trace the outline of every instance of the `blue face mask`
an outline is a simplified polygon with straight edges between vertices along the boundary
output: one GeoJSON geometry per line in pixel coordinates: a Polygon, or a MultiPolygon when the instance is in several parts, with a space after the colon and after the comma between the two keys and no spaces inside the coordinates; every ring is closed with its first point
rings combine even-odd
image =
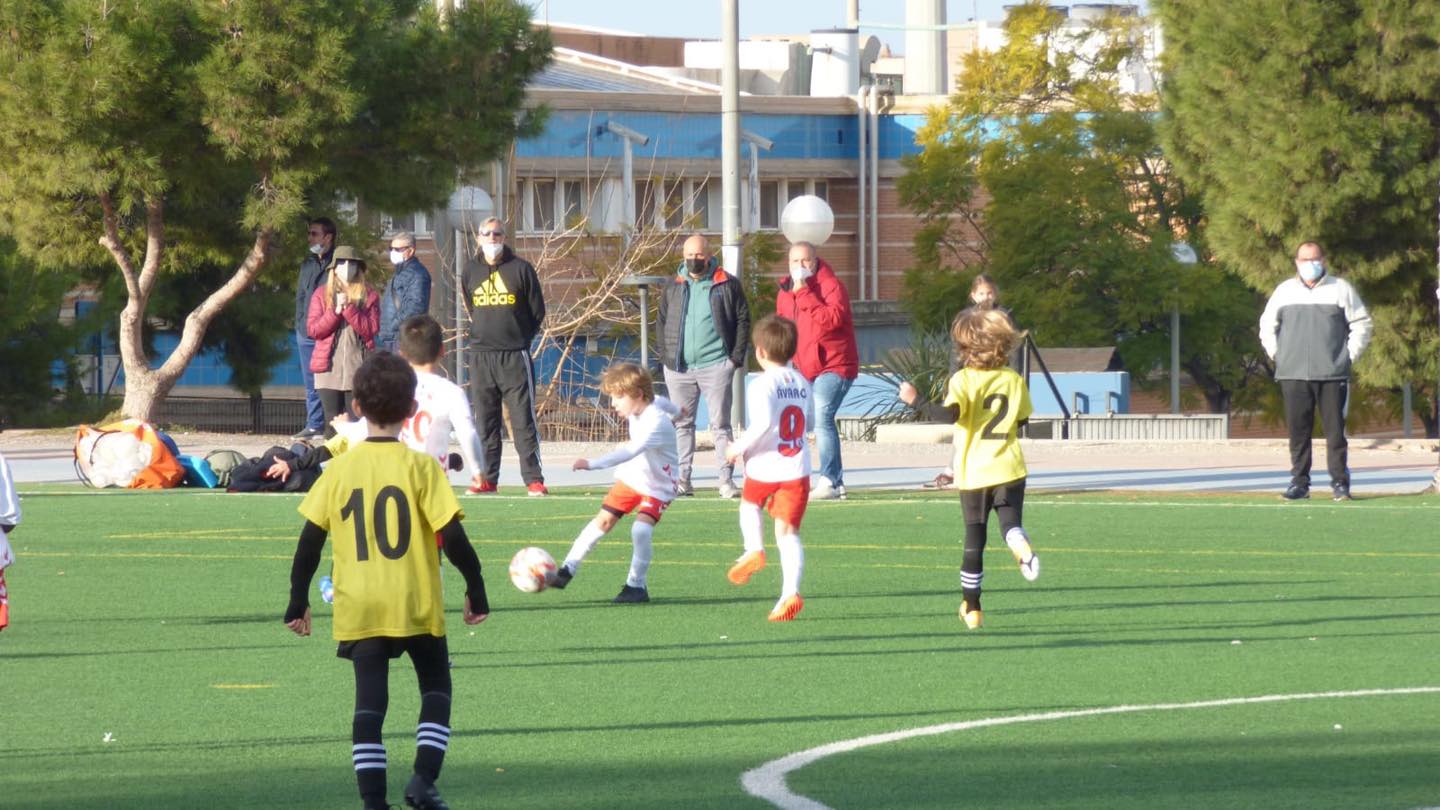
{"type": "Polygon", "coordinates": [[[1301,278],[1307,282],[1314,282],[1321,278],[1325,273],[1325,266],[1323,260],[1311,260],[1298,262],[1298,271],[1301,278]]]}

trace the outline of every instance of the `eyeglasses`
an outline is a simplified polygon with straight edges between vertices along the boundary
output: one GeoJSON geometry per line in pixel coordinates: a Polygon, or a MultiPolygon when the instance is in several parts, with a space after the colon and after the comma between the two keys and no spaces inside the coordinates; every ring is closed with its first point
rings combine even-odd
{"type": "Polygon", "coordinates": [[[505,236],[505,231],[501,230],[483,230],[479,232],[481,236],[489,237],[496,236],[501,237],[505,236]]]}
{"type": "Polygon", "coordinates": [[[391,248],[392,250],[399,251],[409,250],[413,248],[413,245],[393,245],[392,243],[391,248]]]}

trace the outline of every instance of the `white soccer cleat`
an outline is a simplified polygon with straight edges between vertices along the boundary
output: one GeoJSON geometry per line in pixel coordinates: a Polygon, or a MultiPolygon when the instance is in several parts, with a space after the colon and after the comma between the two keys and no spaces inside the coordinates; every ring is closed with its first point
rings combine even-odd
{"type": "Polygon", "coordinates": [[[1019,527],[1014,527],[1006,535],[1006,542],[1019,567],[1023,577],[1028,581],[1034,581],[1039,577],[1040,563],[1037,553],[1035,554],[1023,529],[1019,527]]]}

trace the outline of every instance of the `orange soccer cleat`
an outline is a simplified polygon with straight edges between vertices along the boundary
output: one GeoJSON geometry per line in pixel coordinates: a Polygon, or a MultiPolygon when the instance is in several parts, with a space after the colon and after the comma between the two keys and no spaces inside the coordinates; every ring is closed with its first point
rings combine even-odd
{"type": "Polygon", "coordinates": [[[729,570],[727,576],[730,582],[736,585],[745,585],[752,577],[766,566],[766,556],[764,550],[744,553],[729,570]]]}
{"type": "Polygon", "coordinates": [[[768,620],[772,622],[782,622],[791,620],[803,609],[804,603],[802,598],[798,593],[782,598],[768,616],[768,620]]]}

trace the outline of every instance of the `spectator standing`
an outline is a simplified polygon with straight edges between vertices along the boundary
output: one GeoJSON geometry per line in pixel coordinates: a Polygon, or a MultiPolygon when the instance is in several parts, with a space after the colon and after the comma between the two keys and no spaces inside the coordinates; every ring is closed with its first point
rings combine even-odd
{"type": "Polygon", "coordinates": [[[471,318],[471,382],[476,400],[476,417],[483,447],[483,477],[468,490],[473,494],[497,492],[500,468],[502,404],[509,414],[511,436],[520,459],[522,475],[530,496],[547,496],[539,453],[539,439],[534,410],[534,373],[530,347],[545,318],[545,304],[538,274],[529,262],[515,255],[506,242],[505,225],[493,216],[482,223],[480,232],[481,262],[470,262],[464,273],[465,302],[471,318]]]}
{"type": "Polygon", "coordinates": [[[734,498],[740,493],[733,480],[733,464],[725,459],[725,451],[732,438],[731,413],[733,371],[744,367],[750,346],[750,315],[747,300],[739,280],[719,267],[718,260],[709,254],[707,239],[696,233],[684,242],[682,263],[672,283],[663,288],[658,315],[658,348],[669,398],[682,410],[675,420],[679,457],[678,495],[693,495],[691,476],[695,446],[695,420],[702,395],[706,401],[719,469],[718,491],[722,498],[734,498]]]}
{"type": "Polygon", "coordinates": [[[1259,340],[1275,366],[1275,377],[1282,390],[1292,464],[1290,485],[1281,496],[1288,501],[1309,498],[1314,413],[1318,404],[1327,448],[1327,464],[1334,501],[1351,500],[1345,420],[1348,403],[1348,383],[1352,366],[1367,346],[1372,332],[1371,316],[1351,283],[1329,274],[1321,245],[1308,241],[1300,245],[1295,256],[1296,275],[1277,286],[1260,318],[1259,340]]]}
{"type": "Polygon", "coordinates": [[[334,251],[326,284],[317,289],[311,300],[307,320],[309,336],[316,341],[310,367],[315,374],[315,386],[324,410],[324,438],[335,436],[334,417],[349,412],[354,377],[369,351],[373,350],[379,326],[379,296],[365,281],[366,262],[356,249],[350,246],[340,246],[334,251]]]}
{"type": "Polygon", "coordinates": [[[336,240],[337,230],[333,220],[321,217],[309,221],[307,229],[308,251],[299,271],[297,282],[294,323],[305,395],[306,420],[300,431],[295,434],[295,439],[309,439],[322,436],[326,423],[321,402],[315,388],[311,363],[315,342],[309,335],[307,325],[309,305],[317,289],[325,283],[336,240]]]}
{"type": "Polygon", "coordinates": [[[401,231],[390,239],[389,260],[396,269],[380,298],[380,330],[377,340],[378,347],[387,351],[396,352],[400,326],[411,317],[428,314],[429,310],[432,281],[429,271],[415,256],[415,240],[413,234],[401,231]]]}
{"type": "Polygon", "coordinates": [[[817,256],[813,245],[804,241],[794,243],[789,250],[789,277],[781,281],[776,301],[776,314],[794,321],[798,331],[798,342],[793,365],[812,384],[816,442],[818,450],[820,476],[810,494],[810,499],[844,499],[845,493],[840,443],[835,421],[839,406],[859,373],[858,351],[848,293],[828,264],[817,256]]]}

